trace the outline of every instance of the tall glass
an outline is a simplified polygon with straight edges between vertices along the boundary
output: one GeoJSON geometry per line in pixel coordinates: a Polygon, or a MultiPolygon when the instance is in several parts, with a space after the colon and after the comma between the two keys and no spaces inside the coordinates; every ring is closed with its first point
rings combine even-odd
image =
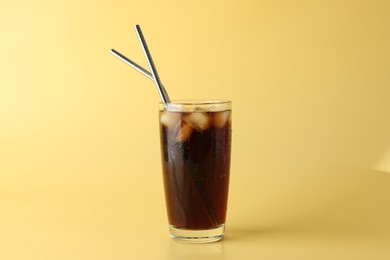
{"type": "Polygon", "coordinates": [[[164,186],[170,236],[177,240],[196,243],[206,243],[220,240],[224,234],[227,206],[230,169],[231,143],[231,102],[216,100],[188,100],[169,103],[160,103],[159,110],[162,162],[164,186]]]}

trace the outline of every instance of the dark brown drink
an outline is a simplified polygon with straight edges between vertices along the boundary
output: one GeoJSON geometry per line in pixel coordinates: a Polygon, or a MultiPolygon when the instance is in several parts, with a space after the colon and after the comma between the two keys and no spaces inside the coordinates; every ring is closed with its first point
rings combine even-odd
{"type": "Polygon", "coordinates": [[[218,228],[224,225],[226,218],[230,165],[231,143],[231,111],[229,106],[229,110],[219,111],[182,112],[172,111],[160,111],[160,126],[163,174],[167,211],[169,224],[176,229],[191,230],[206,230],[218,228]]]}

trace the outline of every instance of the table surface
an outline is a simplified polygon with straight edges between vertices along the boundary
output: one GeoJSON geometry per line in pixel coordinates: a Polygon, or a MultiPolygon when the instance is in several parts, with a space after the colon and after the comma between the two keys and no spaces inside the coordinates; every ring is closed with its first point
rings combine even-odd
{"type": "MultiPolygon", "coordinates": [[[[115,190],[109,186],[96,188],[77,187],[62,189],[27,189],[23,191],[1,191],[0,253],[3,259],[200,259],[238,259],[242,257],[252,259],[386,259],[390,256],[390,226],[389,219],[390,177],[387,173],[360,171],[350,172],[341,171],[331,174],[334,178],[332,182],[324,180],[307,193],[301,189],[299,196],[292,194],[281,199],[265,199],[253,196],[256,186],[248,184],[246,192],[238,190],[234,182],[238,177],[232,177],[226,234],[222,241],[208,244],[187,244],[174,241],[169,238],[162,189],[157,176],[156,181],[132,179],[127,190],[123,188],[115,190]],[[148,193],[148,189],[155,189],[155,192],[148,193]]],[[[265,189],[264,194],[273,194],[265,189]]]]}

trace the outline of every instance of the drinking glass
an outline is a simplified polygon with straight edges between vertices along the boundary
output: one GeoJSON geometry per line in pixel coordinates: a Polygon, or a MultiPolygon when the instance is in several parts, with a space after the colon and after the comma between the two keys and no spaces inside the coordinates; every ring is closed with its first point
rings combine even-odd
{"type": "Polygon", "coordinates": [[[224,235],[228,196],[230,169],[231,147],[231,101],[215,100],[181,100],[168,103],[159,103],[159,113],[162,163],[163,177],[170,236],[176,240],[195,243],[202,243],[219,241],[224,235]]]}

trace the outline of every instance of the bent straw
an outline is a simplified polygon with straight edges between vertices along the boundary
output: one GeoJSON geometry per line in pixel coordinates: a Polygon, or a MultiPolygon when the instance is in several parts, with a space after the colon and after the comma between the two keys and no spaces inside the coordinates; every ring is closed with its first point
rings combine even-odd
{"type": "MultiPolygon", "coordinates": [[[[110,50],[111,54],[112,54],[119,59],[125,63],[132,67],[146,76],[153,81],[154,81],[153,76],[151,73],[138,64],[128,58],[122,54],[117,51],[113,49],[110,50]]],[[[168,97],[168,95],[163,85],[161,85],[162,89],[163,92],[166,97],[168,97]]]]}
{"type": "Polygon", "coordinates": [[[155,83],[160,95],[160,96],[164,103],[170,103],[170,100],[168,95],[163,89],[163,87],[156,68],[155,66],[151,55],[145,39],[143,35],[142,31],[139,25],[136,25],[135,28],[137,35],[143,49],[145,55],[155,83]]]}

